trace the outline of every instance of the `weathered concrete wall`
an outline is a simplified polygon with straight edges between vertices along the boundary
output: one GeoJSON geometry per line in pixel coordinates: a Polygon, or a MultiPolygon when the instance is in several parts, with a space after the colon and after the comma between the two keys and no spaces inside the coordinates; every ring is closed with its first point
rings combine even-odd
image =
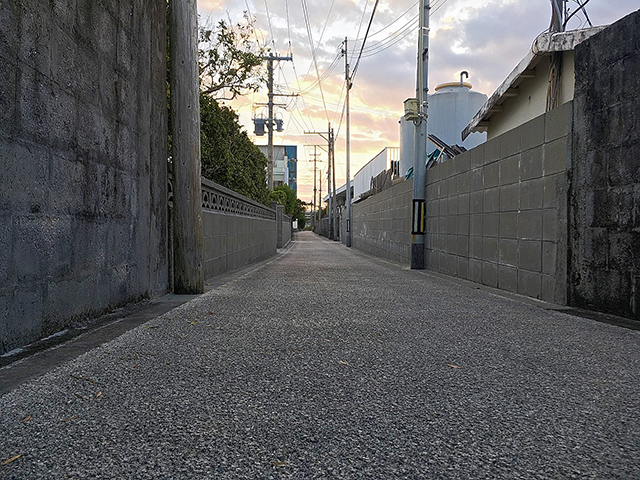
{"type": "Polygon", "coordinates": [[[134,0],[126,2],[7,0],[0,4],[0,213],[0,353],[62,329],[76,317],[96,313],[138,298],[165,291],[168,286],[167,259],[166,167],[165,2],[158,0],[134,0]]]}
{"type": "MultiPolygon", "coordinates": [[[[575,54],[575,99],[427,172],[427,226],[426,249],[427,268],[548,301],[599,310],[636,319],[640,319],[640,113],[640,14],[638,10],[577,47],[575,54]]],[[[389,199],[380,194],[354,205],[354,246],[373,254],[407,263],[409,257],[401,253],[410,241],[408,226],[393,225],[390,220],[408,219],[411,194],[409,190],[397,217],[388,215],[389,199]]],[[[392,196],[401,196],[397,186],[387,192],[392,196]]]]}
{"type": "Polygon", "coordinates": [[[405,181],[366,199],[352,205],[352,247],[377,256],[400,262],[409,262],[411,247],[411,205],[413,181],[405,181]]]}
{"type": "Polygon", "coordinates": [[[202,177],[203,199],[204,265],[204,278],[209,278],[268,258],[276,254],[278,233],[275,211],[261,204],[206,179],[202,177]]]}
{"type": "MultiPolygon", "coordinates": [[[[426,177],[427,212],[427,231],[425,248],[426,268],[513,292],[562,304],[566,303],[567,157],[572,104],[568,103],[513,130],[429,170],[426,177]]],[[[353,205],[353,247],[369,253],[404,263],[410,263],[412,181],[406,181],[353,205]]]]}
{"type": "Polygon", "coordinates": [[[576,78],[574,111],[572,183],[570,193],[570,302],[575,305],[640,319],[640,10],[621,20],[576,48],[576,78]]]}
{"type": "MultiPolygon", "coordinates": [[[[283,213],[279,216],[278,238],[277,247],[282,248],[286,247],[290,242],[292,238],[292,224],[291,217],[283,213]]],[[[283,209],[282,205],[279,207],[283,209]]]]}
{"type": "Polygon", "coordinates": [[[464,278],[493,287],[562,304],[566,303],[566,234],[567,214],[566,195],[567,187],[566,166],[568,151],[568,134],[571,118],[571,102],[427,171],[427,219],[426,260],[429,269],[464,278]]]}

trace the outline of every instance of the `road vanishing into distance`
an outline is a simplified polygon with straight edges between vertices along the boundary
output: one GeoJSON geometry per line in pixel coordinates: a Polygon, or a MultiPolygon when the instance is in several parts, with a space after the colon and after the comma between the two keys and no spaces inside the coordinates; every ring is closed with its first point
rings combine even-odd
{"type": "Polygon", "coordinates": [[[304,231],[273,259],[234,276],[206,293],[24,383],[0,397],[0,478],[17,479],[111,478],[116,479],[333,479],[640,478],[640,332],[552,311],[368,256],[304,231]]]}

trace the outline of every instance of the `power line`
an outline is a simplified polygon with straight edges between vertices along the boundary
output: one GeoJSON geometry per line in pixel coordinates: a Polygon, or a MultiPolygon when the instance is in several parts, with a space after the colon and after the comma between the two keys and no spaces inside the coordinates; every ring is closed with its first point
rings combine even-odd
{"type": "MultiPolygon", "coordinates": [[[[362,44],[362,47],[354,68],[350,77],[350,82],[352,82],[356,75],[358,69],[362,54],[373,20],[379,1],[380,0],[376,0],[373,9],[362,44]]],[[[346,51],[345,54],[346,56],[346,51]]]]}
{"type": "MultiPolygon", "coordinates": [[[[368,4],[368,0],[365,0],[365,3],[363,11],[358,29],[356,36],[356,42],[360,36],[361,29],[364,22],[364,20],[366,13],[368,4]]],[[[347,53],[348,52],[345,52],[345,56],[347,53]]]]}
{"type": "MultiPolygon", "coordinates": [[[[315,67],[317,77],[320,78],[318,66],[317,61],[317,57],[312,36],[307,5],[306,0],[302,0],[303,14],[307,30],[312,55],[313,63],[315,67]]],[[[327,114],[326,101],[325,102],[324,92],[322,88],[322,84],[320,81],[319,86],[325,111],[325,114],[327,114]]],[[[327,122],[328,120],[328,114],[327,116],[327,122]]]]}
{"type": "Polygon", "coordinates": [[[264,0],[267,17],[271,38],[271,42],[275,49],[275,38],[273,32],[271,21],[270,14],[267,2],[267,0],[264,0]]]}
{"type": "Polygon", "coordinates": [[[390,23],[386,26],[375,32],[375,33],[371,34],[371,38],[379,34],[397,22],[406,15],[414,8],[419,4],[419,1],[417,1],[408,9],[397,18],[390,23]]]}

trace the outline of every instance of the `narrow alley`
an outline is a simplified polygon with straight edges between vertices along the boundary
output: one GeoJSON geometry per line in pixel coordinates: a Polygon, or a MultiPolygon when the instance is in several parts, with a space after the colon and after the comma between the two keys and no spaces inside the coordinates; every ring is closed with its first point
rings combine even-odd
{"type": "Polygon", "coordinates": [[[188,479],[351,478],[640,478],[640,332],[548,310],[358,253],[308,232],[300,232],[286,250],[260,266],[64,364],[45,375],[25,383],[0,398],[0,478],[183,478],[188,479]]]}

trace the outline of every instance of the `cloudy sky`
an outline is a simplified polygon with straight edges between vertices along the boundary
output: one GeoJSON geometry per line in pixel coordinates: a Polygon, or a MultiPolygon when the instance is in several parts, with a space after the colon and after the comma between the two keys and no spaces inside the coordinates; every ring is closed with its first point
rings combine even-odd
{"type": "MultiPolygon", "coordinates": [[[[312,144],[326,144],[318,135],[306,135],[305,131],[327,131],[329,121],[336,132],[336,181],[341,186],[345,179],[344,60],[340,53],[344,39],[348,38],[348,61],[353,71],[375,0],[206,0],[197,0],[201,23],[215,23],[219,20],[241,21],[245,10],[256,18],[256,41],[271,48],[274,53],[284,56],[292,54],[294,61],[279,62],[274,78],[277,92],[285,94],[300,93],[299,97],[280,97],[278,101],[287,105],[276,109],[276,117],[284,120],[284,132],[275,134],[274,144],[298,145],[298,197],[306,201],[311,201],[313,187],[312,144]],[[322,80],[318,86],[318,71],[322,80]]],[[[548,29],[551,13],[550,0],[431,0],[429,83],[430,90],[441,83],[459,80],[460,71],[467,70],[474,90],[490,95],[526,54],[537,35],[548,29]]],[[[404,100],[415,95],[417,27],[418,2],[414,0],[380,0],[351,91],[351,176],[386,146],[398,146],[400,118],[404,100]]],[[[638,0],[590,0],[587,6],[587,14],[594,26],[608,24],[638,9],[638,0]]],[[[253,137],[252,115],[267,114],[266,109],[255,104],[267,102],[266,89],[228,104],[240,113],[240,120],[257,144],[266,144],[268,137],[253,137]]],[[[570,22],[568,28],[587,26],[584,14],[579,13],[570,22]]],[[[321,152],[322,168],[326,173],[326,153],[321,152]]],[[[568,4],[573,10],[578,4],[573,0],[568,4]]],[[[326,193],[326,181],[321,188],[326,193]]]]}

